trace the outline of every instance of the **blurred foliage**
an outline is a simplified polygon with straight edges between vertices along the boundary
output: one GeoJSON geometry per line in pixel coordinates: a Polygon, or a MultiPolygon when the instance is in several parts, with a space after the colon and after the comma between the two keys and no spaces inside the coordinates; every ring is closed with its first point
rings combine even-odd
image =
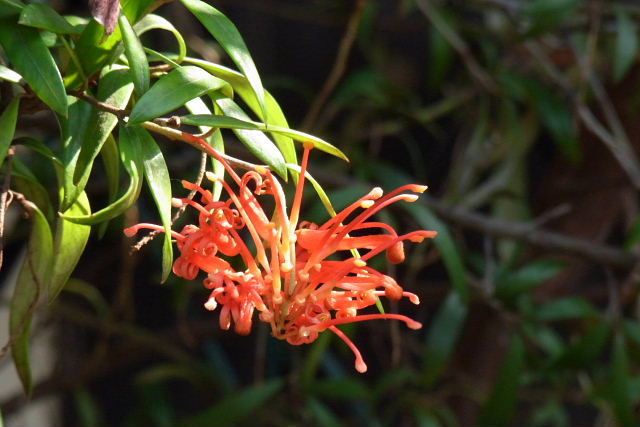
{"type": "MultiPolygon", "coordinates": [[[[502,426],[636,425],[640,424],[640,343],[638,269],[640,165],[637,160],[640,131],[636,118],[640,104],[638,41],[639,6],[632,0],[450,0],[277,1],[211,2],[231,18],[248,44],[265,86],[280,100],[280,108],[243,54],[230,51],[224,36],[201,26],[179,1],[153,11],[167,19],[166,34],[140,34],[142,53],[134,32],[148,9],[135,1],[121,1],[132,28],[122,21],[114,33],[125,45],[104,38],[98,23],[78,24],[36,4],[15,24],[16,0],[0,0],[0,40],[9,63],[1,64],[0,152],[4,153],[15,136],[24,148],[12,160],[14,185],[38,206],[32,220],[6,229],[5,264],[18,257],[23,245],[30,260],[61,254],[64,261],[25,277],[21,310],[28,313],[38,277],[56,272],[54,296],[71,274],[66,265],[79,253],[56,228],[56,211],[68,209],[88,223],[84,193],[75,190],[99,155],[90,200],[113,207],[100,239],[93,235],[73,277],[45,315],[61,327],[60,369],[45,384],[35,384],[33,399],[56,392],[65,399],[65,424],[140,425],[502,426]],[[295,159],[289,133],[270,134],[247,141],[246,133],[268,129],[263,123],[289,128],[287,123],[332,142],[350,158],[351,164],[326,156],[313,157],[311,171],[339,209],[377,184],[389,189],[408,182],[429,183],[431,199],[392,211],[384,220],[407,230],[414,225],[440,232],[431,247],[414,247],[394,273],[401,285],[421,297],[422,305],[401,309],[426,325],[420,334],[380,322],[344,328],[369,357],[370,371],[363,376],[353,371],[351,353],[326,333],[311,346],[293,347],[269,338],[266,329],[257,328],[249,338],[218,330],[216,316],[202,310],[203,290],[170,275],[161,288],[162,255],[158,241],[130,257],[120,234],[124,225],[159,217],[152,197],[144,192],[133,208],[149,168],[132,148],[147,137],[140,127],[114,149],[110,128],[98,134],[62,117],[86,104],[69,101],[63,90],[79,88],[109,60],[112,53],[130,73],[130,84],[118,84],[119,67],[110,68],[113,88],[97,87],[98,98],[150,106],[133,112],[141,122],[172,111],[192,98],[216,91],[208,105],[225,116],[249,151],[284,175],[295,159]],[[27,113],[26,99],[13,102],[7,87],[22,80],[60,117],[62,139],[71,132],[99,142],[78,147],[73,162],[48,148],[58,143],[55,119],[36,115],[16,122],[16,112],[27,113]],[[50,46],[63,52],[68,42],[82,52],[61,54],[57,60],[70,59],[63,79],[31,76],[30,61],[43,62],[53,77],[57,62],[29,57],[46,56],[50,46]],[[147,58],[189,63],[149,84],[142,76],[147,58]],[[69,184],[60,208],[51,206],[51,182],[59,176],[69,184]],[[340,43],[349,43],[347,26],[357,30],[349,54],[334,64],[340,43]],[[233,91],[243,99],[241,114],[224,101],[233,91]],[[327,96],[315,118],[304,117],[325,91],[327,96]],[[26,58],[16,58],[15,39],[31,47],[26,58]],[[125,195],[118,198],[121,174],[130,177],[125,195]],[[178,93],[168,102],[161,97],[173,89],[178,93]],[[327,85],[332,66],[339,78],[327,85]],[[221,81],[197,78],[204,71],[221,81]],[[218,66],[219,58],[240,72],[218,66]]],[[[161,142],[169,171],[187,180],[197,175],[199,157],[161,142]]],[[[326,210],[317,196],[308,194],[308,218],[326,218],[326,210]]],[[[60,13],[86,14],[86,7],[59,1],[49,3],[60,13]]],[[[233,155],[247,153],[229,134],[224,147],[233,155]]],[[[25,402],[17,398],[1,404],[5,418],[25,402]]],[[[80,224],[66,232],[80,235],[70,240],[77,246],[87,237],[80,224]]],[[[26,345],[24,339],[14,342],[14,358],[26,345]]],[[[150,189],[157,199],[168,190],[150,189]]],[[[147,154],[158,149],[147,141],[147,154]]]]}

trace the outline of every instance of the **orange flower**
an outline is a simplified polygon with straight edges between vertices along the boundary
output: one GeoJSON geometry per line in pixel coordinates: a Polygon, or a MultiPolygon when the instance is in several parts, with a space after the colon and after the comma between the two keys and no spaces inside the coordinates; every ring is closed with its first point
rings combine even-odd
{"type": "MultiPolygon", "coordinates": [[[[208,179],[222,184],[228,196],[226,201],[215,201],[210,191],[183,180],[183,186],[200,194],[200,202],[187,199],[174,199],[174,206],[190,205],[199,212],[198,225],[186,225],[180,233],[172,232],[180,253],[172,268],[176,275],[193,280],[201,270],[206,273],[203,285],[212,292],[204,306],[211,311],[221,304],[220,327],[228,330],[233,322],[236,332],[243,335],[250,333],[254,310],[259,311],[259,319],[270,324],[273,336],[295,345],[313,342],[327,328],[344,340],[354,353],[356,370],[364,373],[367,368],[358,349],[337,327],[341,324],[376,319],[393,319],[403,321],[412,329],[421,329],[421,324],[405,316],[397,314],[358,314],[360,310],[376,304],[378,298],[382,296],[395,300],[406,297],[415,304],[420,303],[417,296],[403,290],[394,279],[368,266],[367,261],[384,251],[389,262],[398,263],[404,260],[404,241],[418,242],[435,236],[437,232],[421,230],[399,236],[390,225],[370,219],[380,210],[399,201],[414,202],[427,187],[418,185],[405,185],[386,195],[379,188],[375,188],[322,225],[304,221],[298,223],[309,153],[314,145],[305,143],[298,184],[289,215],[282,186],[268,169],[260,167],[239,176],[218,153],[201,139],[189,136],[222,163],[234,183],[233,187],[221,178],[211,173],[206,174],[208,179]],[[266,213],[261,202],[265,198],[272,198],[273,212],[266,213]],[[237,271],[232,265],[240,265],[234,260],[241,260],[244,265],[237,271]],[[342,260],[335,260],[333,254],[345,254],[342,260]]],[[[155,224],[139,224],[124,230],[130,237],[142,228],[165,230],[155,224]]]]}

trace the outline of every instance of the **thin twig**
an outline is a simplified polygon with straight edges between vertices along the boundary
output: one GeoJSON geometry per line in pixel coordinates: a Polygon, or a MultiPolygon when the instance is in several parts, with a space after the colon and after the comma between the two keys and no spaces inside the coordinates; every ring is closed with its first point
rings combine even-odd
{"type": "Polygon", "coordinates": [[[597,244],[593,242],[556,233],[542,230],[534,225],[526,223],[518,223],[495,219],[484,215],[451,206],[444,202],[426,196],[421,198],[425,204],[443,219],[469,229],[474,229],[493,236],[511,238],[522,241],[532,245],[564,253],[570,254],[602,264],[624,269],[631,269],[640,261],[640,257],[612,247],[597,244]]]}
{"type": "Polygon", "coordinates": [[[441,16],[433,6],[430,0],[416,0],[416,4],[420,10],[429,20],[445,39],[460,56],[465,66],[473,78],[490,93],[498,93],[498,88],[494,81],[490,76],[480,65],[472,54],[471,50],[467,44],[449,25],[441,16]]]}
{"type": "Polygon", "coordinates": [[[74,91],[70,91],[69,94],[75,97],[83,100],[95,106],[104,111],[108,112],[117,116],[120,120],[124,120],[129,114],[128,110],[121,109],[104,102],[100,101],[93,97],[81,91],[76,90],[74,91]]]}
{"type": "Polygon", "coordinates": [[[339,45],[338,52],[332,68],[323,86],[313,102],[309,110],[302,123],[302,129],[311,129],[314,125],[322,108],[344,74],[349,56],[354,44],[357,34],[358,27],[366,4],[366,0],[358,0],[350,17],[344,34],[339,45]]]}

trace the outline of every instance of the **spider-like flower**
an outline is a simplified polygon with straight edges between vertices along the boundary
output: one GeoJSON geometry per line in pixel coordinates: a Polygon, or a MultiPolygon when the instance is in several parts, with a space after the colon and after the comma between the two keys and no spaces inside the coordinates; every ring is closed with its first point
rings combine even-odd
{"type": "MultiPolygon", "coordinates": [[[[379,313],[361,315],[358,311],[375,304],[381,295],[394,301],[406,296],[414,305],[419,303],[418,296],[403,290],[394,279],[368,266],[366,262],[383,251],[391,264],[404,261],[404,241],[418,242],[436,235],[434,231],[419,230],[399,236],[390,225],[371,219],[379,210],[399,201],[414,202],[427,187],[419,185],[405,185],[386,195],[377,187],[321,225],[299,220],[299,216],[311,143],[305,143],[301,169],[292,205],[289,214],[282,186],[267,168],[259,167],[240,176],[218,153],[201,139],[192,137],[223,165],[234,183],[233,187],[221,177],[207,172],[207,179],[222,184],[228,197],[225,201],[214,200],[212,193],[198,185],[183,180],[184,188],[199,192],[201,201],[197,202],[188,198],[174,199],[174,207],[189,205],[199,212],[198,225],[185,225],[181,232],[171,231],[180,253],[173,266],[174,274],[192,280],[202,271],[206,274],[203,285],[212,291],[204,306],[212,311],[220,305],[220,327],[228,330],[233,322],[236,333],[244,335],[250,333],[254,311],[259,311],[258,318],[271,326],[272,335],[295,345],[313,342],[327,328],[345,341],[355,355],[355,368],[364,373],[367,367],[357,347],[336,325],[378,319],[393,319],[402,321],[412,329],[421,329],[421,324],[404,315],[379,313]],[[272,198],[273,211],[268,215],[260,201],[265,198],[272,198]],[[331,255],[345,254],[340,261],[331,255]]],[[[165,231],[161,226],[143,223],[126,229],[125,233],[132,237],[141,227],[165,231]]]]}

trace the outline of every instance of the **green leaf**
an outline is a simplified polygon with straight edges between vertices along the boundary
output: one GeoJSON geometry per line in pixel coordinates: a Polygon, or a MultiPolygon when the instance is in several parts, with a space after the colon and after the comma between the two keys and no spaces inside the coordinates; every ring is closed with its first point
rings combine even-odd
{"type": "Polygon", "coordinates": [[[187,49],[185,41],[181,34],[173,25],[170,21],[161,16],[153,14],[149,14],[133,26],[136,33],[140,36],[148,31],[155,29],[162,29],[171,32],[177,40],[179,52],[176,60],[177,64],[182,62],[186,55],[187,49]]]}
{"type": "Polygon", "coordinates": [[[185,66],[174,70],[161,78],[142,96],[134,107],[129,118],[129,123],[135,124],[161,116],[180,107],[190,100],[209,92],[230,87],[226,82],[213,76],[199,67],[191,66],[185,66]]]}
{"type": "Polygon", "coordinates": [[[77,33],[76,29],[52,8],[44,4],[38,3],[32,3],[27,5],[23,8],[18,22],[23,25],[37,28],[53,32],[59,34],[73,34],[77,33]]]}
{"type": "MultiPolygon", "coordinates": [[[[109,135],[100,152],[102,161],[104,167],[107,180],[108,192],[108,201],[110,205],[117,200],[118,192],[120,185],[120,168],[119,151],[113,135],[109,135]]],[[[98,233],[100,238],[106,233],[108,222],[104,222],[100,226],[98,233]]]]}
{"type": "Polygon", "coordinates": [[[432,322],[426,339],[423,366],[423,380],[426,385],[431,385],[439,378],[446,367],[457,342],[459,336],[467,316],[468,309],[461,299],[459,293],[455,292],[451,292],[445,300],[442,306],[436,314],[432,322]]]}
{"type": "Polygon", "coordinates": [[[159,212],[162,224],[165,229],[163,251],[163,265],[162,282],[166,280],[171,271],[173,261],[173,257],[171,237],[171,203],[172,195],[171,186],[168,169],[162,153],[155,141],[143,127],[138,129],[140,145],[146,180],[159,212]]]}
{"type": "Polygon", "coordinates": [[[24,194],[26,198],[36,204],[42,211],[49,220],[53,220],[53,208],[47,191],[34,174],[30,171],[28,167],[21,162],[17,156],[13,158],[12,165],[12,180],[18,191],[24,194]]]}
{"type": "MultiPolygon", "coordinates": [[[[232,129],[238,138],[255,156],[274,170],[277,174],[286,179],[286,168],[283,156],[271,140],[262,131],[252,130],[232,129]]],[[[216,99],[215,103],[226,116],[246,121],[249,121],[248,117],[237,104],[227,97],[222,99],[216,99]]]]}
{"type": "MultiPolygon", "coordinates": [[[[221,65],[195,58],[186,57],[185,61],[197,65],[211,73],[211,74],[228,82],[257,116],[264,122],[268,118],[269,123],[284,128],[290,128],[283,112],[275,98],[267,91],[265,91],[265,97],[266,115],[262,110],[262,108],[247,78],[239,72],[230,69],[221,65]]],[[[285,159],[288,163],[297,164],[297,156],[291,138],[285,136],[280,134],[274,134],[274,139],[285,159]]]]}
{"type": "Polygon", "coordinates": [[[336,414],[326,405],[320,400],[314,397],[309,397],[306,401],[306,407],[315,419],[314,425],[325,427],[340,427],[344,425],[341,421],[339,416],[336,414]]]}
{"type": "Polygon", "coordinates": [[[22,76],[14,71],[8,68],[3,65],[0,65],[0,80],[4,80],[9,81],[13,83],[18,83],[22,80],[22,76]]]}
{"type": "Polygon", "coordinates": [[[47,219],[37,206],[31,204],[31,211],[33,223],[31,233],[27,245],[27,252],[19,274],[16,283],[10,306],[9,333],[14,363],[26,394],[30,395],[32,390],[32,382],[29,358],[29,344],[30,326],[39,296],[44,291],[50,273],[53,253],[52,235],[47,219]]]}
{"type": "Polygon", "coordinates": [[[111,219],[121,214],[127,209],[135,203],[139,196],[142,187],[143,177],[143,165],[141,159],[140,148],[144,142],[140,141],[145,137],[141,132],[140,127],[131,127],[121,126],[119,130],[121,159],[125,169],[130,177],[129,187],[121,197],[113,203],[106,207],[92,214],[75,215],[66,213],[61,216],[66,220],[78,224],[97,224],[111,219]]]}
{"type": "MultiPolygon", "coordinates": [[[[76,161],[72,161],[67,164],[65,179],[71,179],[71,182],[65,182],[67,190],[73,192],[68,196],[71,201],[84,189],[88,180],[95,160],[105,142],[117,124],[118,120],[116,116],[107,112],[92,108],[86,123],[81,128],[85,131],[75,136],[76,140],[73,146],[80,149],[76,161]]],[[[96,98],[117,108],[125,108],[132,94],[133,87],[128,70],[113,66],[106,70],[101,77],[96,98]]]]}
{"type": "MultiPolygon", "coordinates": [[[[306,133],[290,129],[286,129],[272,124],[268,124],[226,116],[206,114],[196,114],[194,115],[188,115],[181,117],[181,122],[185,124],[200,126],[205,126],[234,129],[259,130],[287,136],[299,142],[311,142],[315,148],[333,155],[344,160],[348,160],[345,154],[340,150],[331,144],[319,138],[306,133]]],[[[228,109],[235,114],[237,110],[228,109]]],[[[225,99],[220,101],[229,103],[225,99]]]]}
{"type": "Polygon", "coordinates": [[[529,28],[524,37],[535,37],[560,25],[565,20],[575,15],[575,10],[580,1],[578,0],[534,0],[526,5],[524,12],[524,16],[530,19],[529,28]]]}
{"type": "Polygon", "coordinates": [[[159,0],[120,0],[122,10],[130,22],[136,23],[153,7],[154,3],[159,2],[159,0]]]}
{"type": "Polygon", "coordinates": [[[637,27],[636,23],[626,12],[619,10],[616,14],[616,24],[617,34],[615,48],[613,56],[613,74],[615,82],[619,82],[627,73],[636,60],[638,49],[638,44],[637,27]]]}
{"type": "Polygon", "coordinates": [[[477,424],[480,426],[497,426],[510,425],[518,402],[518,395],[520,388],[520,382],[521,372],[524,366],[525,348],[519,336],[513,334],[511,338],[509,349],[506,355],[501,368],[497,376],[493,389],[482,410],[477,424]]]}
{"type": "Polygon", "coordinates": [[[0,18],[9,17],[15,18],[21,11],[24,6],[24,4],[18,0],[0,0],[0,18]]]}
{"type": "Polygon", "coordinates": [[[241,390],[241,391],[229,394],[218,403],[188,418],[179,421],[175,424],[187,427],[192,426],[215,425],[235,425],[246,419],[256,410],[261,407],[272,397],[283,388],[283,382],[281,379],[276,379],[241,390]]]}
{"type": "Polygon", "coordinates": [[[555,260],[547,260],[543,259],[532,262],[525,266],[515,271],[508,270],[498,276],[496,280],[496,296],[501,299],[509,299],[535,288],[556,275],[565,267],[566,263],[555,260]]]}
{"type": "Polygon", "coordinates": [[[93,18],[84,28],[77,43],[73,52],[81,67],[80,71],[73,62],[70,62],[68,71],[65,77],[65,86],[70,89],[77,89],[89,83],[85,79],[91,78],[102,69],[106,65],[114,61],[117,54],[117,48],[121,40],[121,34],[118,26],[111,35],[106,36],[104,27],[93,18]]]}
{"type": "Polygon", "coordinates": [[[88,103],[73,97],[69,97],[69,113],[67,118],[63,117],[59,117],[62,145],[61,159],[64,165],[64,170],[62,180],[63,192],[60,209],[62,211],[67,210],[76,199],[81,192],[74,183],[74,178],[76,166],[80,152],[84,144],[85,137],[88,131],[91,115],[95,112],[93,107],[88,103]]]}
{"type": "Polygon", "coordinates": [[[420,226],[426,229],[436,230],[438,234],[433,240],[435,245],[440,252],[448,274],[455,290],[459,294],[462,301],[465,302],[469,299],[469,288],[465,274],[465,268],[456,244],[447,226],[428,209],[425,204],[415,203],[401,205],[414,217],[420,226]]]}
{"type": "Polygon", "coordinates": [[[586,332],[575,340],[558,359],[555,364],[558,368],[583,369],[591,367],[594,360],[601,354],[610,335],[611,329],[610,325],[601,319],[596,323],[586,332]]]}
{"type": "Polygon", "coordinates": [[[630,397],[630,382],[629,357],[627,353],[626,344],[623,334],[619,334],[614,337],[611,365],[611,383],[608,391],[609,396],[618,425],[625,427],[630,427],[637,426],[637,419],[634,419],[634,409],[630,397]]]}
{"type": "Polygon", "coordinates": [[[1,168],[14,136],[17,119],[17,116],[20,98],[14,97],[0,116],[0,168],[1,168]]]}
{"type": "Polygon", "coordinates": [[[142,96],[149,88],[150,74],[148,61],[142,45],[135,32],[125,15],[120,15],[119,20],[119,25],[125,49],[125,55],[128,61],[132,79],[138,97],[142,96]]]}
{"type": "MultiPolygon", "coordinates": [[[[58,218],[55,236],[54,250],[55,256],[52,274],[49,280],[49,302],[53,301],[58,295],[64,287],[80,259],[88,240],[91,229],[89,226],[71,223],[63,218],[58,218]]],[[[91,212],[88,198],[83,191],[77,199],[63,215],[89,215],[91,212]]]]}
{"type": "Polygon", "coordinates": [[[54,60],[37,30],[19,25],[8,19],[1,19],[0,24],[0,41],[10,62],[18,73],[20,73],[39,98],[61,115],[66,116],[67,112],[67,97],[60,73],[54,60]]]}
{"type": "Polygon", "coordinates": [[[184,5],[190,10],[212,35],[246,77],[255,95],[260,108],[266,117],[265,96],[260,77],[246,45],[240,34],[235,26],[228,18],[215,8],[199,0],[181,0],[184,5]]]}
{"type": "Polygon", "coordinates": [[[557,299],[549,302],[543,305],[536,310],[535,315],[536,319],[543,322],[562,320],[566,319],[590,317],[596,316],[600,313],[583,297],[573,296],[557,299]]]}

